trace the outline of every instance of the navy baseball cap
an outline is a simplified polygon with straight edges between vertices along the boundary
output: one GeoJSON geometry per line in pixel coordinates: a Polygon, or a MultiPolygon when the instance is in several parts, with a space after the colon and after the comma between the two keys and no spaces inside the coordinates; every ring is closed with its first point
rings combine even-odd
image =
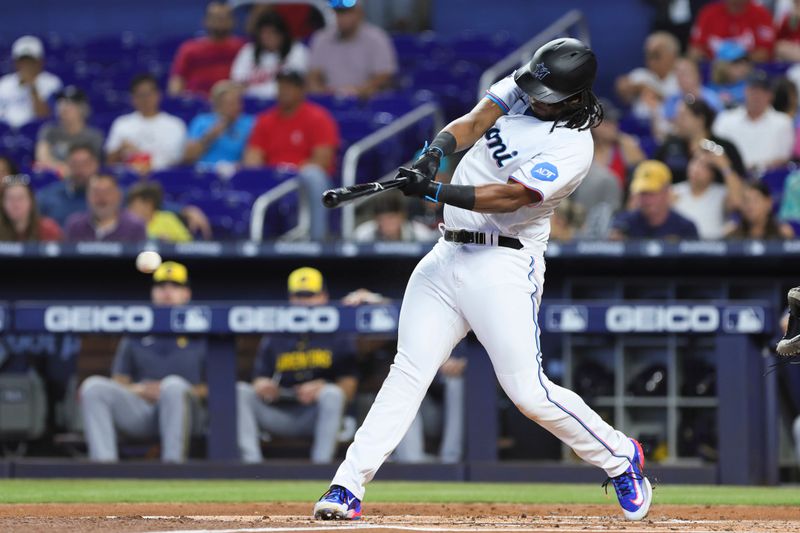
{"type": "Polygon", "coordinates": [[[753,70],[747,78],[747,86],[750,87],[760,88],[766,90],[771,90],[773,85],[769,76],[765,71],[761,70],[753,70]]]}
{"type": "Polygon", "coordinates": [[[71,101],[77,103],[87,103],[87,98],[85,93],[79,88],[73,85],[70,85],[63,88],[56,96],[56,100],[66,100],[71,101]]]}

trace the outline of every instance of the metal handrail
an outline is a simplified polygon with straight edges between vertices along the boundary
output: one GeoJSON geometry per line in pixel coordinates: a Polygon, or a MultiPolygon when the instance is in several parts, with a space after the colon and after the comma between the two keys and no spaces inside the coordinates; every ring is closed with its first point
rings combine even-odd
{"type": "MultiPolygon", "coordinates": [[[[287,194],[291,193],[299,188],[298,178],[290,178],[262,194],[255,201],[251,209],[250,232],[250,240],[256,242],[261,242],[263,239],[263,230],[266,213],[271,204],[287,194]]],[[[289,231],[286,235],[302,234],[306,232],[310,224],[310,213],[307,205],[300,205],[298,212],[298,224],[294,229],[289,231]]],[[[301,194],[300,204],[304,202],[301,194]]]]}
{"type": "Polygon", "coordinates": [[[330,7],[330,3],[326,0],[228,0],[228,4],[234,9],[241,6],[256,4],[308,4],[318,9],[322,14],[324,18],[326,26],[333,26],[335,23],[335,11],[330,7]]]}
{"type": "MultiPolygon", "coordinates": [[[[359,160],[363,154],[391,137],[429,116],[434,116],[434,131],[437,132],[445,126],[442,112],[438,104],[428,102],[416,108],[350,146],[344,155],[342,166],[342,185],[346,187],[356,184],[356,171],[359,160]]],[[[355,226],[355,204],[350,203],[342,208],[342,235],[344,239],[351,239],[355,226]]]]}
{"type": "Polygon", "coordinates": [[[503,75],[529,61],[534,51],[547,42],[568,31],[572,26],[577,26],[576,34],[579,39],[588,45],[590,44],[590,38],[587,20],[582,11],[573,9],[555,21],[528,41],[489,68],[481,75],[478,86],[478,100],[484,97],[486,90],[503,75]]]}

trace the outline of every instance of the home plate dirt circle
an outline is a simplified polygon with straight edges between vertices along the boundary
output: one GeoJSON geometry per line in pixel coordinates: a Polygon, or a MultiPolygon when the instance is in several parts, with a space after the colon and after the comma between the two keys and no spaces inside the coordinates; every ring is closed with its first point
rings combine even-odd
{"type": "Polygon", "coordinates": [[[648,518],[640,523],[623,520],[616,505],[562,505],[486,504],[370,504],[364,506],[365,519],[355,522],[321,522],[310,519],[311,504],[294,502],[262,504],[239,503],[65,504],[30,504],[0,505],[0,531],[29,532],[53,531],[64,532],[198,532],[202,531],[231,532],[298,533],[343,530],[364,530],[369,533],[478,531],[485,532],[560,532],[623,531],[627,533],[650,532],[708,532],[731,531],[800,532],[800,509],[795,507],[761,506],[694,506],[654,505],[648,518]]]}

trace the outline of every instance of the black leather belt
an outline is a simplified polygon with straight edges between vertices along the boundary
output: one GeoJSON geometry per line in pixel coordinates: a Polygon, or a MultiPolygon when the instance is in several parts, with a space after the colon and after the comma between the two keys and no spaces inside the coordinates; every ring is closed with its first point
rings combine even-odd
{"type": "Polygon", "coordinates": [[[444,232],[444,240],[450,242],[465,244],[493,245],[510,248],[518,250],[524,247],[518,239],[501,235],[497,237],[497,242],[492,242],[492,236],[482,232],[463,230],[446,230],[444,232]]]}

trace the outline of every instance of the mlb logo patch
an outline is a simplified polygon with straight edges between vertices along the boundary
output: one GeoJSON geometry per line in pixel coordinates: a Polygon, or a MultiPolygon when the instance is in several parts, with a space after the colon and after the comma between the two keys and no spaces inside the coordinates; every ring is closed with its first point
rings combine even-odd
{"type": "Polygon", "coordinates": [[[546,308],[546,314],[545,323],[548,331],[555,332],[581,332],[588,330],[588,310],[585,306],[551,305],[546,308]]]}
{"type": "Polygon", "coordinates": [[[552,182],[558,178],[558,170],[556,166],[550,163],[544,162],[535,165],[531,171],[532,177],[538,180],[552,182]]]}
{"type": "Polygon", "coordinates": [[[356,316],[356,327],[359,332],[388,332],[395,331],[398,325],[399,317],[398,313],[396,309],[388,306],[363,306],[357,309],[356,316]]]}
{"type": "Polygon", "coordinates": [[[179,308],[172,309],[170,319],[172,332],[189,333],[200,333],[209,332],[211,325],[211,309],[204,306],[195,306],[191,307],[179,308]]]}
{"type": "Polygon", "coordinates": [[[723,330],[728,333],[741,333],[750,334],[763,332],[765,328],[766,322],[764,313],[762,309],[755,307],[741,306],[726,307],[723,311],[723,330]]]}

